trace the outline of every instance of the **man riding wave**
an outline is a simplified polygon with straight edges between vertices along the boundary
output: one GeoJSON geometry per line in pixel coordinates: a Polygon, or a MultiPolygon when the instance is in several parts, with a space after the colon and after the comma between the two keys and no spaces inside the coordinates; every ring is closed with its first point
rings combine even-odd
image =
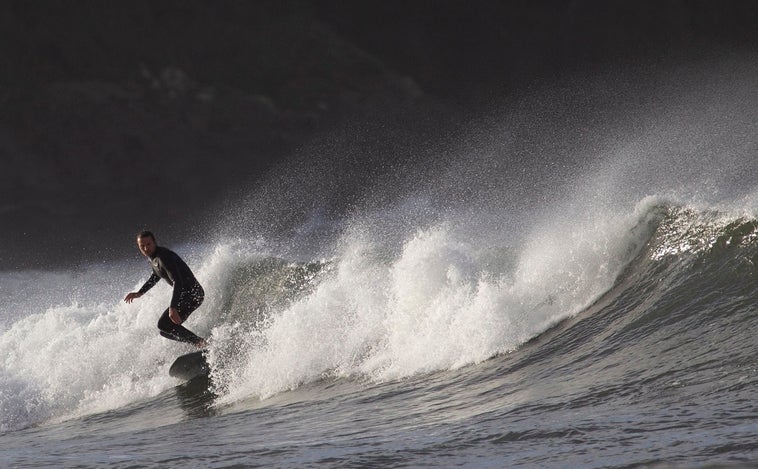
{"type": "Polygon", "coordinates": [[[158,327],[162,336],[172,340],[191,343],[199,348],[205,348],[207,344],[206,340],[198,336],[181,325],[202,303],[204,299],[204,291],[187,264],[174,252],[164,247],[157,246],[153,233],[149,231],[143,231],[137,235],[137,244],[142,254],[149,260],[153,273],[144,285],[136,292],[129,292],[124,299],[125,303],[130,303],[135,299],[139,298],[162,279],[173,287],[173,292],[169,308],[164,311],[158,322],[158,327]]]}

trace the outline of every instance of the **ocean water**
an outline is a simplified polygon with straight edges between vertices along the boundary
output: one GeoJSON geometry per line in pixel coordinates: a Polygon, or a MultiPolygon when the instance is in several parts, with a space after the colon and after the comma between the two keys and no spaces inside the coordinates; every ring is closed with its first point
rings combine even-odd
{"type": "MultiPolygon", "coordinates": [[[[727,79],[702,78],[682,92],[637,95],[613,104],[584,103],[596,111],[576,120],[566,116],[576,101],[560,88],[533,94],[467,141],[429,158],[411,174],[378,174],[362,187],[365,197],[337,216],[315,203],[300,229],[278,235],[254,230],[246,200],[235,201],[222,223],[237,230],[210,243],[170,246],[184,257],[206,289],[207,301],[188,321],[189,328],[212,338],[210,378],[184,383],[167,376],[172,360],[190,348],[158,337],[155,325],[171,294],[164,283],[129,306],[120,299],[141,284],[149,273],[144,260],[136,258],[66,269],[0,272],[0,459],[6,467],[657,467],[750,466],[758,461],[758,347],[755,336],[758,325],[758,162],[753,83],[740,75],[727,79]]],[[[281,187],[282,172],[250,189],[253,198],[285,211],[340,177],[337,165],[323,164],[303,178],[287,173],[293,191],[264,199],[281,187]]]]}

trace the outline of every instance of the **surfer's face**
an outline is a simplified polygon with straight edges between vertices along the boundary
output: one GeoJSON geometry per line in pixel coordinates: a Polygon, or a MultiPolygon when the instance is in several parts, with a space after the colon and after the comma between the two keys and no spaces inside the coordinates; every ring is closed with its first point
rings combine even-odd
{"type": "Polygon", "coordinates": [[[149,236],[144,237],[137,237],[137,243],[140,250],[144,256],[148,257],[152,256],[155,251],[156,247],[155,240],[149,236]]]}

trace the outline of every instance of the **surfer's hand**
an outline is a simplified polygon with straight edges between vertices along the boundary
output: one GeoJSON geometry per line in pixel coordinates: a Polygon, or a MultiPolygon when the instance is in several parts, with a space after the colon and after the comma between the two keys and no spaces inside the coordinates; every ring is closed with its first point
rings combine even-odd
{"type": "Polygon", "coordinates": [[[174,324],[181,324],[182,320],[178,313],[177,309],[173,307],[169,307],[169,317],[174,324]]]}
{"type": "Polygon", "coordinates": [[[130,292],[132,293],[128,293],[124,299],[125,302],[127,303],[131,303],[133,300],[138,298],[142,296],[142,294],[138,292],[130,292]]]}

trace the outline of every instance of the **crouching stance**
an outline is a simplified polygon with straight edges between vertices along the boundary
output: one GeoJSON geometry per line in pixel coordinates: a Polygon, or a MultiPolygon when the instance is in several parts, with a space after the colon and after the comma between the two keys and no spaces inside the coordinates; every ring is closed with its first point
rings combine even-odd
{"type": "Polygon", "coordinates": [[[158,327],[162,336],[170,339],[193,344],[200,349],[207,346],[206,341],[181,325],[202,303],[204,298],[204,291],[185,262],[174,252],[164,247],[157,246],[153,233],[149,231],[142,231],[137,238],[137,244],[142,254],[149,260],[153,272],[145,284],[136,292],[128,293],[123,301],[130,303],[135,299],[139,298],[157,283],[163,279],[173,287],[173,292],[169,308],[164,311],[158,322],[158,327]]]}

